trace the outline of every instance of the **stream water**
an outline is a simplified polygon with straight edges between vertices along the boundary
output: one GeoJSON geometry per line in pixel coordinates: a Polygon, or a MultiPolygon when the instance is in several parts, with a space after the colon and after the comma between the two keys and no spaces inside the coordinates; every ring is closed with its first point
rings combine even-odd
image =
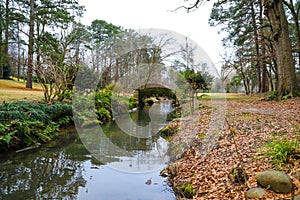
{"type": "MultiPolygon", "coordinates": [[[[42,147],[17,153],[13,152],[0,154],[0,199],[58,199],[109,200],[174,200],[175,196],[164,178],[159,175],[160,170],[167,166],[167,157],[159,161],[152,162],[152,156],[157,154],[162,148],[163,152],[167,146],[167,142],[156,134],[147,138],[140,138],[128,135],[123,132],[114,121],[102,127],[109,141],[128,152],[132,152],[134,156],[110,156],[110,161],[103,164],[88,151],[76,132],[75,128],[70,128],[56,140],[42,147]]],[[[152,120],[149,117],[149,108],[146,107],[142,110],[138,110],[130,114],[131,118],[138,124],[142,125],[148,124],[152,120]]],[[[154,104],[158,110],[154,113],[158,113],[166,114],[162,110],[171,109],[170,102],[166,102],[159,104],[154,104]]]]}

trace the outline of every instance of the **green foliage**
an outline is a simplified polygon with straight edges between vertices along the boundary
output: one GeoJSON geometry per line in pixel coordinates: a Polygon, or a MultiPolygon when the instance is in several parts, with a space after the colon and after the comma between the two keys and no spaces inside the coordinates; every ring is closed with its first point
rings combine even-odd
{"type": "Polygon", "coordinates": [[[112,87],[108,86],[103,89],[101,89],[95,92],[93,97],[91,94],[90,94],[86,96],[84,95],[76,96],[76,100],[75,104],[78,104],[74,107],[77,109],[73,111],[76,112],[76,113],[78,124],[81,124],[83,126],[87,126],[92,124],[103,123],[108,121],[111,120],[112,116],[112,106],[111,101],[113,93],[112,91],[112,87]],[[98,119],[96,119],[95,115],[96,114],[98,119]]]}
{"type": "Polygon", "coordinates": [[[73,90],[64,90],[62,93],[58,94],[57,95],[58,99],[65,99],[72,100],[73,90]]]}
{"type": "Polygon", "coordinates": [[[113,95],[112,88],[108,87],[105,88],[100,90],[95,93],[95,103],[96,113],[100,121],[103,122],[109,121],[112,117],[112,106],[111,102],[112,96],[113,95]]]}
{"type": "Polygon", "coordinates": [[[201,73],[202,72],[196,72],[192,69],[185,69],[184,71],[180,72],[188,83],[189,83],[191,88],[194,90],[203,89],[201,90],[206,90],[208,89],[208,85],[205,80],[201,73]]]}
{"type": "Polygon", "coordinates": [[[170,123],[160,130],[159,133],[164,139],[168,139],[170,137],[174,135],[178,132],[180,127],[179,128],[179,123],[175,121],[174,121],[170,123]]]}
{"type": "Polygon", "coordinates": [[[138,102],[135,100],[134,96],[130,96],[128,106],[129,110],[130,109],[136,108],[138,106],[138,102]]]}
{"type": "Polygon", "coordinates": [[[181,192],[179,193],[183,194],[181,195],[187,198],[193,198],[194,195],[196,195],[196,191],[192,186],[191,184],[185,184],[187,185],[183,185],[179,187],[179,188],[181,192]]]}
{"type": "Polygon", "coordinates": [[[73,112],[76,113],[76,121],[77,123],[82,125],[88,123],[86,122],[91,122],[89,121],[94,120],[96,111],[94,106],[95,104],[94,100],[92,96],[80,95],[75,97],[73,112]]]}
{"type": "Polygon", "coordinates": [[[111,112],[105,108],[104,107],[97,109],[97,112],[96,112],[99,118],[100,120],[101,118],[101,122],[105,122],[110,120],[112,117],[111,112]]]}
{"type": "Polygon", "coordinates": [[[111,109],[111,105],[112,91],[110,88],[107,87],[103,89],[96,92],[95,95],[95,105],[96,109],[103,108],[105,108],[109,110],[111,109]]]}
{"type": "Polygon", "coordinates": [[[292,93],[289,93],[289,94],[282,96],[282,100],[286,100],[294,97],[292,93]]]}
{"type": "Polygon", "coordinates": [[[73,115],[72,110],[72,106],[71,104],[63,103],[55,103],[53,104],[45,107],[45,114],[49,116],[50,120],[55,122],[62,118],[69,116],[71,120],[73,115]]]}
{"type": "Polygon", "coordinates": [[[7,150],[10,148],[20,148],[32,145],[38,145],[43,142],[47,142],[54,138],[57,134],[56,130],[57,130],[58,125],[54,123],[46,124],[42,122],[34,120],[35,121],[22,121],[14,120],[7,124],[0,124],[1,131],[0,142],[0,150],[7,150]]]}
{"type": "Polygon", "coordinates": [[[264,100],[269,101],[278,99],[277,98],[277,91],[275,90],[273,91],[272,91],[268,93],[267,94],[265,98],[264,99],[264,100]]]}
{"type": "Polygon", "coordinates": [[[278,90],[274,90],[274,91],[269,92],[264,99],[264,100],[268,101],[275,100],[286,100],[294,97],[292,93],[287,94],[283,96],[280,96],[277,91],[278,90]]]}
{"type": "Polygon", "coordinates": [[[55,103],[51,105],[46,104],[42,103],[26,102],[10,102],[8,103],[3,103],[0,107],[0,150],[7,150],[11,148],[20,148],[32,145],[38,145],[41,143],[46,142],[52,139],[56,136],[56,131],[59,126],[64,126],[72,122],[73,118],[72,105],[64,103],[55,103]]]}
{"type": "Polygon", "coordinates": [[[210,100],[211,99],[210,95],[206,94],[200,94],[199,96],[198,94],[196,98],[199,100],[203,100],[201,99],[205,98],[210,100]]]}
{"type": "Polygon", "coordinates": [[[170,126],[166,126],[160,130],[159,133],[161,136],[161,137],[166,139],[167,138],[173,135],[173,131],[171,127],[170,126]]]}
{"type": "Polygon", "coordinates": [[[289,141],[288,139],[279,140],[281,139],[276,139],[272,141],[267,143],[266,143],[265,147],[262,150],[263,155],[271,158],[271,162],[275,165],[277,166],[281,166],[282,164],[286,164],[290,163],[291,159],[294,158],[299,158],[300,156],[299,145],[297,140],[293,141],[289,141]]]}
{"type": "Polygon", "coordinates": [[[65,127],[70,124],[73,120],[71,116],[66,116],[59,118],[56,122],[56,124],[60,127],[65,127]]]}
{"type": "Polygon", "coordinates": [[[43,103],[25,102],[8,102],[10,103],[5,103],[1,105],[0,106],[0,122],[5,123],[5,122],[9,122],[13,120],[35,120],[40,121],[44,123],[47,123],[51,121],[56,121],[60,119],[61,118],[68,116],[72,117],[72,105],[65,103],[53,103],[52,105],[48,105],[43,103]]]}

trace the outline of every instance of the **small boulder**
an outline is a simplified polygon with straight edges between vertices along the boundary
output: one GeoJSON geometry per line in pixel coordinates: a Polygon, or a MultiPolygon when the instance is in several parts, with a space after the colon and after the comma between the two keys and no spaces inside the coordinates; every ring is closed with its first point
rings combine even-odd
{"type": "Polygon", "coordinates": [[[247,198],[262,198],[266,193],[264,189],[262,188],[252,188],[248,190],[246,194],[247,198]]]}
{"type": "Polygon", "coordinates": [[[288,193],[292,192],[292,183],[289,177],[283,172],[272,170],[268,170],[266,171],[260,172],[256,174],[256,178],[259,185],[263,186],[265,188],[272,190],[277,193],[288,193]]]}
{"type": "Polygon", "coordinates": [[[300,195],[298,195],[294,197],[294,200],[300,200],[300,195]]]}

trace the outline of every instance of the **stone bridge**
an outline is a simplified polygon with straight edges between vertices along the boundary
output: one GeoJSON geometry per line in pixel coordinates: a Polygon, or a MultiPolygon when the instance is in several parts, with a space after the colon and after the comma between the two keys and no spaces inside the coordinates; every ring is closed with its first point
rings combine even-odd
{"type": "Polygon", "coordinates": [[[173,100],[177,101],[176,94],[167,86],[162,84],[156,83],[148,83],[146,84],[141,86],[134,91],[134,97],[137,102],[138,100],[139,106],[144,106],[144,99],[151,97],[166,97],[173,100]]]}

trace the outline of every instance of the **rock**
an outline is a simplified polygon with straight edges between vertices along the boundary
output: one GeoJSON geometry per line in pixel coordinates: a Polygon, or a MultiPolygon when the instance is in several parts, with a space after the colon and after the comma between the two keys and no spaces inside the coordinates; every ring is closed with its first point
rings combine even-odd
{"type": "Polygon", "coordinates": [[[148,179],[145,183],[147,185],[151,185],[152,181],[150,180],[153,178],[148,179]]]}
{"type": "Polygon", "coordinates": [[[248,190],[246,194],[247,198],[262,198],[266,193],[264,189],[262,188],[252,188],[248,190]]]}
{"type": "Polygon", "coordinates": [[[294,200],[300,200],[300,195],[298,195],[294,197],[294,200]]]}
{"type": "Polygon", "coordinates": [[[266,171],[260,172],[256,174],[256,178],[259,185],[263,186],[265,188],[270,189],[277,193],[290,193],[292,190],[292,183],[289,177],[283,172],[272,170],[268,170],[266,171]]]}

